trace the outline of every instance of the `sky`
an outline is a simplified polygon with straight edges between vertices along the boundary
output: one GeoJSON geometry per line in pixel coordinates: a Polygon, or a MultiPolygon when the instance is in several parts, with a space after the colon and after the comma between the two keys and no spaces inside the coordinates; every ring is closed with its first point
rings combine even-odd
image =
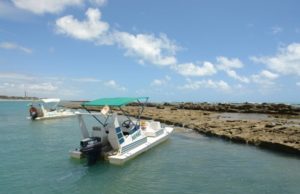
{"type": "Polygon", "coordinates": [[[300,103],[300,0],[253,0],[249,1],[231,0],[222,1],[212,0],[167,0],[161,1],[129,0],[125,1],[107,0],[0,0],[0,95],[24,96],[25,90],[28,96],[45,97],[56,97],[68,100],[88,100],[106,97],[139,96],[149,96],[151,101],[164,102],[162,101],[175,102],[189,101],[196,102],[275,102],[300,103]]]}

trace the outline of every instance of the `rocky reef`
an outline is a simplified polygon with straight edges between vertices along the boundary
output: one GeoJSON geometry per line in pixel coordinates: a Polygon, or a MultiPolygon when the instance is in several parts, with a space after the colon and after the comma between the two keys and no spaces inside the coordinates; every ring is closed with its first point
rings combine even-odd
{"type": "MultiPolygon", "coordinates": [[[[248,102],[242,103],[205,103],[207,102],[201,103],[192,103],[186,102],[184,103],[161,103],[163,104],[155,103],[148,103],[147,106],[150,107],[158,107],[156,108],[170,107],[173,109],[178,109],[197,110],[217,112],[221,112],[242,113],[254,113],[275,114],[298,115],[300,115],[300,106],[298,107],[290,105],[279,103],[246,103],[248,102]]],[[[130,104],[133,106],[138,105],[135,103],[130,104]]]]}
{"type": "MultiPolygon", "coordinates": [[[[282,115],[275,115],[241,113],[225,113],[227,112],[220,113],[198,110],[175,109],[172,107],[168,106],[166,107],[148,107],[145,109],[143,118],[157,120],[170,125],[189,128],[206,135],[218,137],[238,143],[245,143],[277,151],[282,151],[282,152],[295,154],[300,156],[300,116],[282,115]]],[[[132,113],[136,113],[136,107],[127,107],[126,110],[132,113]]]]}

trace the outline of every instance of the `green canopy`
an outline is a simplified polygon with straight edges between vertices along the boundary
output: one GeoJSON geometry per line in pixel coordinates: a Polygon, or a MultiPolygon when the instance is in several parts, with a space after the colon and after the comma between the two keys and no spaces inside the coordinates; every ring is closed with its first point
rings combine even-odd
{"type": "Polygon", "coordinates": [[[95,100],[88,102],[82,104],[82,106],[106,106],[104,105],[111,106],[121,106],[134,102],[140,102],[142,100],[148,100],[148,97],[139,97],[135,98],[127,97],[123,97],[119,98],[103,98],[95,100]]]}

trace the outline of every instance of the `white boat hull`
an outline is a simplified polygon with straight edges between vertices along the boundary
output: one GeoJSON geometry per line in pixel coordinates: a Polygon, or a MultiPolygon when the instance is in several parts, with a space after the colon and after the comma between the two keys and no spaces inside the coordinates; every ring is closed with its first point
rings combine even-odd
{"type": "Polygon", "coordinates": [[[73,113],[67,113],[69,114],[54,115],[41,117],[37,117],[36,120],[40,120],[53,119],[62,118],[74,116],[76,115],[73,113]]]}
{"type": "MultiPolygon", "coordinates": [[[[77,115],[75,113],[69,112],[70,113],[56,114],[48,115],[41,117],[37,117],[33,120],[40,120],[55,119],[69,117],[77,115]]],[[[31,119],[31,117],[26,117],[29,119],[31,119]]]]}
{"type": "Polygon", "coordinates": [[[111,164],[120,165],[121,165],[137,156],[142,153],[163,142],[168,139],[171,134],[173,130],[173,128],[169,127],[167,127],[164,129],[164,133],[156,137],[147,137],[147,142],[125,153],[120,153],[115,155],[109,156],[107,158],[111,164]]]}

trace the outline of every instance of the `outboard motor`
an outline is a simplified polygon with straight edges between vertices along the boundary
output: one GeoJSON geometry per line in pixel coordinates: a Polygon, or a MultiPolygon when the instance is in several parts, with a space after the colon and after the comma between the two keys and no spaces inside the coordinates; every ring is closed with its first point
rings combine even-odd
{"type": "Polygon", "coordinates": [[[38,117],[38,112],[36,108],[32,106],[31,107],[29,111],[31,119],[34,120],[38,117]]]}
{"type": "Polygon", "coordinates": [[[89,137],[91,138],[86,138],[80,141],[81,150],[80,148],[80,150],[87,158],[88,165],[92,165],[96,163],[99,158],[101,154],[102,147],[101,138],[99,137],[89,137]]]}

